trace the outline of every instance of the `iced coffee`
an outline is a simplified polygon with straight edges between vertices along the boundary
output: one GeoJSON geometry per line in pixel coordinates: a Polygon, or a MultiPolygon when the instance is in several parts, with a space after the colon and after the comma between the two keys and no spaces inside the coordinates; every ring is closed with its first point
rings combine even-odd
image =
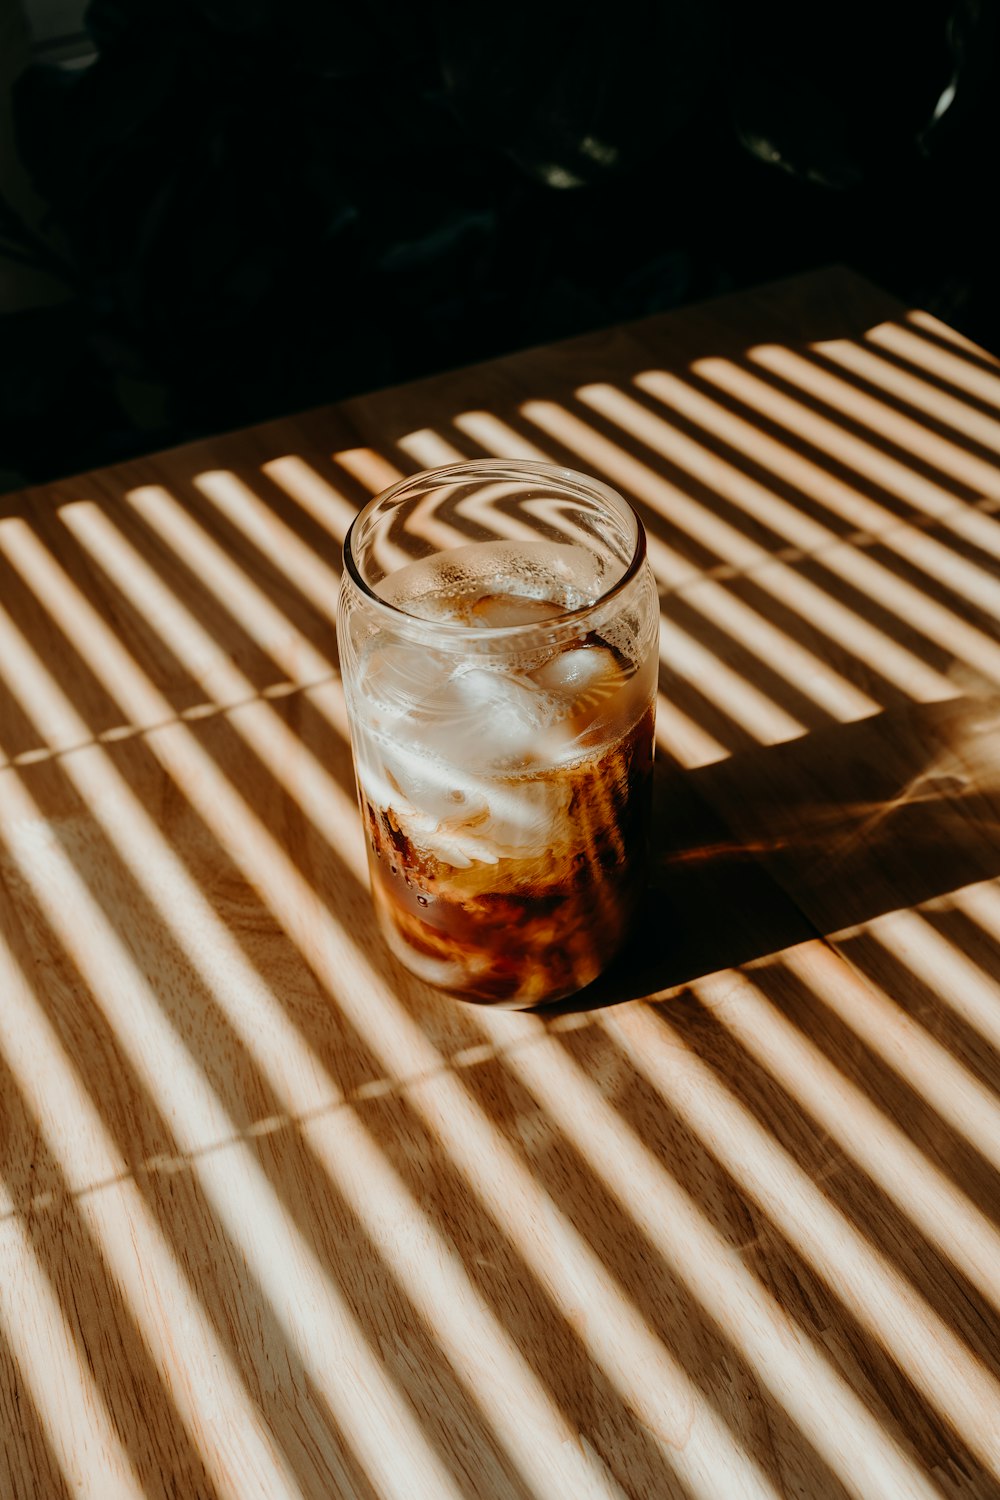
{"type": "Polygon", "coordinates": [[[623,944],[643,886],[650,801],[656,673],[656,599],[638,523],[624,502],[591,479],[535,465],[469,464],[406,482],[436,496],[433,512],[389,520],[392,493],[383,498],[381,549],[360,518],[348,543],[340,632],[360,803],[367,833],[373,896],[385,938],[406,967],[433,984],[479,1001],[523,1007],[565,997],[592,981],[623,944]],[[463,530],[463,508],[491,486],[509,501],[493,520],[516,536],[489,536],[489,509],[475,505],[475,525],[463,530]],[[524,500],[559,502],[553,507],[512,504],[509,488],[524,500]]]}

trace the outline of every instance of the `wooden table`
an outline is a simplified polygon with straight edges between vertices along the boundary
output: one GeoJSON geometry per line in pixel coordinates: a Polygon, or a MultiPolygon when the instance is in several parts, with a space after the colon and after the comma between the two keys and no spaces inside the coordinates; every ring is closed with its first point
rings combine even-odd
{"type": "Polygon", "coordinates": [[[939,324],[835,270],[0,499],[0,1142],[0,1494],[6,1497],[400,1500],[910,1496],[936,1500],[1000,1494],[1000,366],[939,324]],[[373,926],[334,649],[340,542],[357,505],[399,472],[484,453],[546,456],[608,477],[645,519],[663,608],[656,875],[642,929],[626,958],[581,1006],[538,1017],[467,1007],[411,981],[385,954],[373,926]]]}

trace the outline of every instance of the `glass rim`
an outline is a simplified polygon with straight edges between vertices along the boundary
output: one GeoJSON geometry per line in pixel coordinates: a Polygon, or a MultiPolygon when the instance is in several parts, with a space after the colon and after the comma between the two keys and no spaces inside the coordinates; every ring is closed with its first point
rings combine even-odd
{"type": "Polygon", "coordinates": [[[416,472],[397,481],[371,498],[353,519],[344,538],[343,551],[345,575],[363,596],[398,627],[401,621],[420,634],[457,641],[521,641],[573,626],[612,601],[630,585],[645,562],[647,547],[645,529],[634,507],[619,492],[595,477],[562,465],[527,459],[486,458],[467,460],[416,472]],[[543,620],[504,626],[468,626],[459,622],[431,620],[411,613],[379,596],[360,573],[352,548],[357,530],[380,504],[395,499],[409,489],[429,487],[429,482],[451,483],[489,473],[497,480],[522,480],[534,477],[571,482],[597,498],[611,501],[613,508],[621,508],[634,525],[636,535],[631,557],[621,575],[594,600],[584,605],[561,611],[543,620]]]}

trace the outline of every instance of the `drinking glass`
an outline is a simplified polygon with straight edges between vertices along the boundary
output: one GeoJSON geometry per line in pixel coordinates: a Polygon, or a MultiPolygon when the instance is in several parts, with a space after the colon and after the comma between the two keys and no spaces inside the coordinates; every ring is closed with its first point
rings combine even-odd
{"type": "Polygon", "coordinates": [[[524,1008],[566,997],[594,980],[624,942],[644,881],[651,792],[659,610],[640,521],[624,499],[605,484],[569,469],[527,461],[480,460],[423,472],[395,484],[365,506],[348,532],[339,613],[339,642],[361,811],[367,833],[372,892],[382,933],[403,965],[429,983],[481,1002],[524,1008]]]}

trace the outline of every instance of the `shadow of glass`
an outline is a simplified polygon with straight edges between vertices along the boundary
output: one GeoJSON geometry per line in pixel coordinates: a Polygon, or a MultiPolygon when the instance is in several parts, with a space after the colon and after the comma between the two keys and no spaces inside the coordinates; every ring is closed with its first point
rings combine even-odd
{"type": "Polygon", "coordinates": [[[584,1010],[659,993],[706,974],[757,959],[813,937],[839,932],[888,911],[917,904],[1000,873],[1000,699],[983,698],[899,707],[856,723],[833,726],[781,745],[743,751],[708,767],[686,772],[659,761],[655,781],[651,879],[643,909],[624,955],[590,987],[545,1013],[584,1010]]]}
{"type": "Polygon", "coordinates": [[[984,696],[897,708],[871,718],[817,732],[799,740],[695,773],[700,791],[742,840],[760,843],[765,865],[823,932],[837,932],[890,909],[913,906],[960,886],[1000,874],[1000,698],[984,696]]]}

